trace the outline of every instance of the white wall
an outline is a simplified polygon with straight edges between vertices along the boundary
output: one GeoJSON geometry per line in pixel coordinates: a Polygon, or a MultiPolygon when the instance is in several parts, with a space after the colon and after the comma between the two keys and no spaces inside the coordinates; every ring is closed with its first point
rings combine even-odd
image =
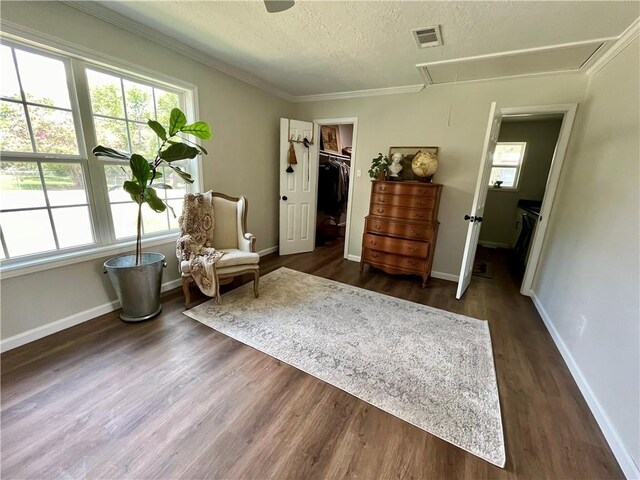
{"type": "Polygon", "coordinates": [[[525,156],[517,190],[501,189],[490,189],[487,196],[480,236],[480,241],[504,246],[513,247],[515,242],[517,204],[520,199],[542,201],[544,194],[547,180],[562,122],[562,118],[556,119],[502,122],[498,142],[526,142],[525,156]]]}
{"type": "MultiPolygon", "coordinates": [[[[248,229],[257,236],[257,250],[277,245],[279,118],[288,115],[291,107],[289,103],[156,44],[68,6],[57,2],[2,2],[2,19],[42,34],[191,83],[198,87],[200,119],[211,123],[214,138],[205,144],[210,154],[203,159],[204,188],[236,195],[245,194],[249,201],[248,229]]],[[[100,271],[102,260],[97,259],[60,268],[2,280],[1,339],[6,338],[112,301],[116,295],[100,271]]],[[[164,282],[179,278],[172,243],[152,250],[164,252],[169,262],[164,278],[164,282]]]]}
{"type": "Polygon", "coordinates": [[[637,38],[591,79],[585,100],[579,108],[576,123],[565,162],[534,288],[536,298],[570,365],[592,392],[592,410],[596,401],[601,409],[602,418],[607,417],[611,425],[610,440],[616,436],[636,466],[636,475],[640,464],[640,368],[639,247],[640,243],[639,222],[640,189],[639,58],[640,45],[637,38]]]}
{"type": "Polygon", "coordinates": [[[355,177],[349,250],[350,255],[360,256],[364,220],[369,208],[370,182],[367,173],[371,161],[379,152],[388,153],[389,146],[439,146],[440,166],[434,178],[435,182],[444,184],[439,214],[440,226],[434,260],[433,271],[458,276],[468,223],[462,219],[470,209],[476,181],[491,101],[497,101],[503,106],[516,106],[581,102],[588,82],[583,75],[564,75],[449,85],[431,86],[419,93],[296,104],[294,116],[302,120],[349,117],[358,117],[357,155],[354,170],[361,169],[362,177],[355,177]]]}

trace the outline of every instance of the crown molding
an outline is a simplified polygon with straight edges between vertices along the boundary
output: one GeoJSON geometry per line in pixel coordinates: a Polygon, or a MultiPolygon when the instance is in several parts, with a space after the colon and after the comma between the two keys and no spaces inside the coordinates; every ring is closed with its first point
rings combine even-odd
{"type": "Polygon", "coordinates": [[[295,97],[264,81],[244,71],[203,53],[196,49],[174,39],[167,41],[165,36],[160,34],[155,30],[103,6],[97,2],[62,0],[61,3],[111,24],[122,29],[160,45],[190,59],[219,71],[285,100],[289,102],[294,102],[295,97]]]}
{"type": "Polygon", "coordinates": [[[425,84],[416,84],[403,86],[361,90],[341,92],[309,95],[295,96],[293,102],[294,103],[300,103],[321,101],[336,100],[365,97],[389,95],[415,93],[419,92],[425,88],[425,84]]]}
{"type": "Polygon", "coordinates": [[[242,70],[223,62],[181,42],[173,39],[169,42],[155,30],[110,9],[97,2],[70,0],[62,0],[63,3],[75,9],[160,45],[177,53],[219,71],[292,103],[298,103],[385,95],[415,93],[424,89],[424,84],[413,85],[322,94],[295,96],[242,70]]]}
{"type": "Polygon", "coordinates": [[[640,16],[628,27],[596,61],[592,63],[586,71],[586,75],[590,77],[594,75],[604,67],[633,41],[640,35],[640,16]]]}

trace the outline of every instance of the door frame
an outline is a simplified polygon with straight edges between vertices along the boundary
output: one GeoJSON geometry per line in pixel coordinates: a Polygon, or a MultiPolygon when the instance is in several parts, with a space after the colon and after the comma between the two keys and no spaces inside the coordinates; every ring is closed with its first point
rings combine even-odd
{"type": "Polygon", "coordinates": [[[533,286],[546,235],[548,223],[555,199],[560,177],[576,115],[578,103],[529,106],[517,107],[501,107],[502,116],[535,116],[543,114],[564,114],[550,169],[548,175],[539,218],[535,230],[530,249],[520,293],[527,296],[533,296],[533,286]]]}
{"type": "MultiPolygon", "coordinates": [[[[315,132],[314,131],[315,138],[318,143],[318,156],[320,151],[320,127],[323,125],[338,125],[353,124],[352,150],[349,180],[345,232],[345,243],[344,247],[343,258],[348,259],[349,246],[353,199],[354,181],[354,173],[356,172],[357,148],[358,117],[343,117],[341,118],[319,119],[313,120],[315,132]]],[[[316,179],[315,191],[317,200],[318,190],[318,179],[316,179]]]]}

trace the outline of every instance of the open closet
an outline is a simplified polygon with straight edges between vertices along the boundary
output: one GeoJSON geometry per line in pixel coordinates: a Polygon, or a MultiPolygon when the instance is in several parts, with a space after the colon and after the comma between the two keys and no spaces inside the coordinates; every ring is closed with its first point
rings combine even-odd
{"type": "Polygon", "coordinates": [[[329,245],[344,242],[349,192],[349,180],[351,173],[351,159],[353,135],[353,124],[342,124],[338,125],[320,125],[319,171],[318,176],[316,233],[316,246],[329,245]]]}

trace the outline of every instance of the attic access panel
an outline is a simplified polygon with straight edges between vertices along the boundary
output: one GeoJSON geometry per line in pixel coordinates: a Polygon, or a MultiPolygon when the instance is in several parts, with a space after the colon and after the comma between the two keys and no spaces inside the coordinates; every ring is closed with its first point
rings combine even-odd
{"type": "Polygon", "coordinates": [[[429,84],[438,84],[519,76],[537,74],[577,71],[593,57],[602,53],[605,41],[598,40],[579,44],[497,54],[421,64],[417,66],[429,84]]]}

